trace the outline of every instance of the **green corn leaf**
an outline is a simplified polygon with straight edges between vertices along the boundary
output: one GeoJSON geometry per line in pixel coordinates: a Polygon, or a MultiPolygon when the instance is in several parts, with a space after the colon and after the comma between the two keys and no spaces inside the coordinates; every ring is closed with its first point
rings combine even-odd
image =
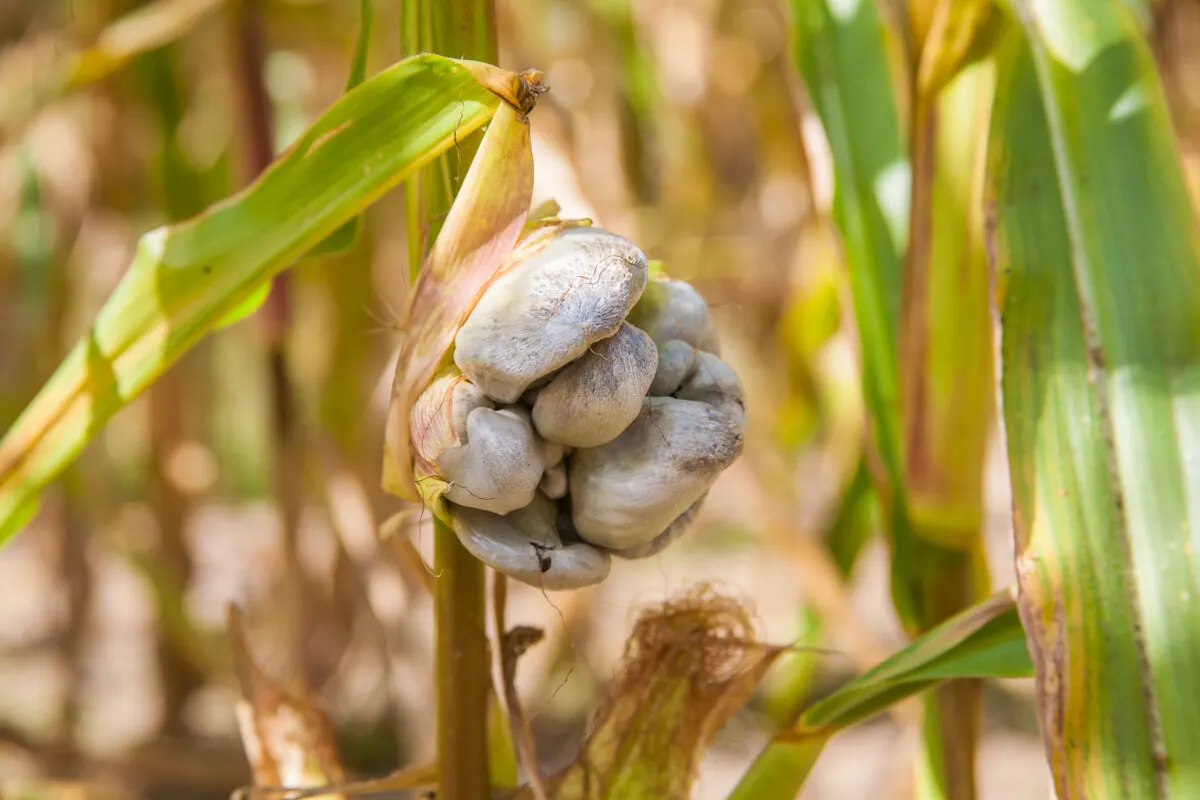
{"type": "MultiPolygon", "coordinates": [[[[359,30],[344,91],[349,92],[362,83],[365,78],[367,60],[373,23],[373,9],[372,0],[360,0],[360,21],[359,30]]],[[[348,251],[357,240],[362,228],[362,216],[357,216],[341,226],[310,251],[309,256],[338,254],[348,251]]]]}
{"type": "Polygon", "coordinates": [[[268,281],[259,286],[213,324],[212,329],[219,330],[237,323],[253,314],[264,305],[271,291],[271,285],[268,281]]]}
{"type": "Polygon", "coordinates": [[[315,246],[307,255],[310,256],[335,255],[347,252],[351,249],[357,240],[362,228],[361,217],[356,216],[341,226],[315,246]]]}
{"type": "Polygon", "coordinates": [[[38,69],[34,83],[16,82],[9,86],[0,86],[0,133],[8,133],[17,128],[42,106],[70,92],[94,83],[117,71],[138,55],[162,47],[188,33],[221,5],[224,0],[158,0],[135,10],[115,21],[103,30],[90,47],[69,51],[54,63],[38,69]]]}
{"type": "Polygon", "coordinates": [[[901,292],[901,262],[907,243],[910,176],[906,149],[884,45],[884,29],[874,2],[834,3],[829,0],[792,0],[797,64],[828,140],[835,169],[834,217],[842,239],[862,349],[864,392],[876,431],[875,439],[887,471],[898,485],[901,468],[896,346],[901,292]]]}
{"type": "Polygon", "coordinates": [[[154,230],[143,236],[130,267],[89,330],[0,443],[0,542],[13,532],[16,512],[63,469],[106,421],[205,334],[223,322],[277,274],[391,188],[489,120],[500,102],[462,62],[431,55],[411,57],[371,78],[335,103],[245,191],[181,224],[154,230]]]}
{"type": "Polygon", "coordinates": [[[366,74],[366,68],[373,23],[373,7],[372,0],[360,0],[360,21],[358,34],[344,91],[348,92],[355,88],[364,81],[366,74]]]}
{"type": "Polygon", "coordinates": [[[864,401],[871,418],[872,445],[882,469],[873,470],[887,531],[893,544],[893,592],[901,618],[912,628],[920,628],[915,588],[920,586],[920,563],[907,544],[912,540],[904,487],[903,434],[900,415],[897,338],[900,322],[902,263],[907,246],[911,179],[907,152],[886,51],[886,32],[874,3],[841,4],[826,0],[792,0],[796,62],[829,143],[835,175],[833,214],[840,237],[849,280],[860,347],[864,401]]]}
{"type": "Polygon", "coordinates": [[[943,623],[805,711],[793,729],[775,738],[756,759],[729,798],[733,800],[771,800],[795,797],[828,739],[839,730],[886,710],[891,705],[949,680],[965,678],[1011,678],[1032,676],[1033,668],[1025,643],[1025,637],[1012,593],[1000,592],[943,623]]]}
{"type": "Polygon", "coordinates": [[[1195,554],[1200,507],[1200,239],[1159,79],[1135,9],[1120,1],[1046,0],[1011,4],[1026,36],[1006,44],[999,74],[990,163],[997,300],[1002,320],[1002,397],[1012,486],[1022,611],[1038,673],[1041,724],[1059,797],[1200,797],[1200,746],[1192,713],[1200,704],[1200,575],[1195,554]]]}

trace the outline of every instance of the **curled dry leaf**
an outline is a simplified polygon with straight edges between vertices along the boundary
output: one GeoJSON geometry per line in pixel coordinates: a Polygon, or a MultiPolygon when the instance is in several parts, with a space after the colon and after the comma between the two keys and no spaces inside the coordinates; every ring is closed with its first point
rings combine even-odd
{"type": "MultiPolygon", "coordinates": [[[[332,728],[325,713],[311,695],[302,691],[287,692],[270,680],[253,659],[237,607],[231,605],[228,610],[227,625],[234,657],[234,665],[243,695],[236,708],[237,720],[247,757],[252,769],[255,786],[297,788],[318,787],[344,783],[346,776],[334,743],[332,728]]],[[[327,798],[340,798],[342,795],[323,795],[327,798]]]]}
{"type": "Polygon", "coordinates": [[[528,788],[535,800],[548,800],[549,795],[542,780],[541,764],[529,719],[524,712],[516,686],[517,661],[526,651],[544,638],[542,629],[530,626],[517,626],[510,629],[506,622],[507,592],[508,586],[506,576],[498,574],[493,582],[492,604],[494,625],[500,640],[500,684],[497,691],[504,699],[514,742],[528,781],[528,788]]]}
{"type": "Polygon", "coordinates": [[[542,73],[537,70],[529,70],[516,74],[484,62],[465,60],[459,62],[474,74],[480,84],[501,98],[523,117],[527,116],[535,106],[538,97],[549,89],[542,82],[542,73]]]}

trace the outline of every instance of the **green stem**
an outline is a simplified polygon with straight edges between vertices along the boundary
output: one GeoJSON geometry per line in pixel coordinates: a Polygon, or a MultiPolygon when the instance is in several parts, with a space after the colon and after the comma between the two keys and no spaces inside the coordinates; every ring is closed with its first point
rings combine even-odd
{"type": "Polygon", "coordinates": [[[438,800],[473,800],[490,796],[487,719],[490,681],[488,646],[485,623],[486,605],[485,576],[483,566],[464,549],[451,529],[439,520],[434,519],[434,569],[437,579],[435,592],[437,715],[439,774],[438,800]]]}
{"type": "MultiPolygon", "coordinates": [[[[451,529],[435,517],[434,532],[436,653],[434,666],[437,685],[437,736],[439,767],[438,800],[474,800],[491,796],[488,741],[491,676],[486,629],[486,583],[483,565],[464,549],[451,529]]],[[[494,7],[491,0],[413,0],[405,5],[402,36],[407,51],[426,50],[446,55],[495,63],[497,50],[494,7]]],[[[465,176],[481,136],[475,134],[457,143],[455,152],[441,157],[412,178],[406,190],[406,217],[411,276],[414,281],[429,244],[436,238],[440,223],[451,204],[457,187],[450,175],[465,176]]]]}

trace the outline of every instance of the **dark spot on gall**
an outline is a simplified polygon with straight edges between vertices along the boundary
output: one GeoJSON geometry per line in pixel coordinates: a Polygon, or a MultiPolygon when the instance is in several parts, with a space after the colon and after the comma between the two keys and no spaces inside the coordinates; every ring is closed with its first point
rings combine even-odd
{"type": "Polygon", "coordinates": [[[552,565],[552,561],[549,552],[552,548],[535,542],[530,542],[538,559],[539,571],[544,574],[549,571],[552,565]]]}

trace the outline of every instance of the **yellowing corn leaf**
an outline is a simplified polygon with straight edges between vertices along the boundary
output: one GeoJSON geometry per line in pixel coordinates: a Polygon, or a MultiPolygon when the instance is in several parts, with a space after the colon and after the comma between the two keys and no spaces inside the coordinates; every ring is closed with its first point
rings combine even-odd
{"type": "Polygon", "coordinates": [[[13,134],[43,106],[65,94],[101,80],[119,69],[136,56],[161,47],[187,34],[222,4],[222,0],[160,0],[144,5],[108,25],[90,46],[75,51],[69,42],[35,39],[32,46],[21,44],[5,53],[0,67],[0,134],[13,134]]]}
{"type": "Polygon", "coordinates": [[[541,87],[535,73],[522,78],[519,89],[510,84],[519,77],[484,65],[474,64],[476,77],[508,102],[497,111],[418,278],[406,313],[406,333],[393,384],[385,444],[384,487],[397,496],[414,501],[424,495],[434,507],[446,484],[433,478],[427,487],[423,479],[435,473],[430,465],[418,464],[419,475],[414,474],[409,420],[413,404],[446,360],[457,331],[517,245],[532,203],[533,161],[527,116],[541,87]]]}
{"type": "Polygon", "coordinates": [[[926,0],[910,3],[910,8],[916,5],[924,7],[931,15],[929,28],[921,49],[917,78],[918,92],[930,96],[934,95],[953,79],[963,67],[986,54],[996,42],[1006,27],[1002,12],[992,0],[926,0]]]}
{"type": "Polygon", "coordinates": [[[1193,712],[1200,704],[1200,570],[1195,554],[1200,528],[1200,235],[1155,60],[1130,4],[1116,0],[1040,0],[1012,3],[1024,37],[1001,49],[990,157],[994,263],[1001,323],[1002,398],[1012,487],[1020,608],[1037,672],[1041,728],[1059,798],[1200,798],[1200,746],[1193,712]]]}
{"type": "MultiPolygon", "coordinates": [[[[547,782],[557,800],[613,800],[617,798],[687,798],[702,753],[719,728],[746,701],[769,666],[784,649],[755,642],[751,615],[737,600],[720,595],[703,583],[682,596],[641,614],[626,645],[623,667],[580,755],[571,766],[547,782]]],[[[517,797],[533,797],[527,789],[517,797]]]]}

